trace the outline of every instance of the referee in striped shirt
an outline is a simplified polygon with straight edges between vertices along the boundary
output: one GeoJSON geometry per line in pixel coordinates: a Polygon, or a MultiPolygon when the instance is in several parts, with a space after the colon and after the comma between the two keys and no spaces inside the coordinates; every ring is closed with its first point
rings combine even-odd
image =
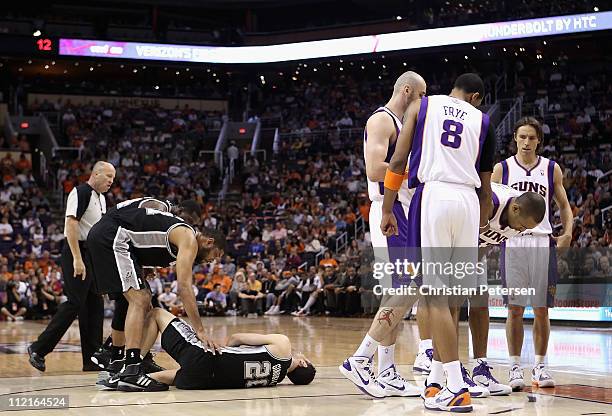
{"type": "Polygon", "coordinates": [[[65,218],[65,240],[61,257],[61,264],[64,283],[64,291],[68,300],[60,305],[55,315],[35,342],[28,347],[29,361],[31,365],[40,371],[45,371],[45,356],[52,351],[78,315],[83,365],[83,371],[99,371],[98,367],[91,362],[90,358],[102,344],[103,310],[103,300],[94,287],[93,269],[86,245],[87,236],[92,226],[99,221],[106,210],[106,202],[103,194],[108,191],[115,178],[115,169],[112,164],[99,160],[94,166],[89,180],[73,189],[68,196],[65,218]]]}

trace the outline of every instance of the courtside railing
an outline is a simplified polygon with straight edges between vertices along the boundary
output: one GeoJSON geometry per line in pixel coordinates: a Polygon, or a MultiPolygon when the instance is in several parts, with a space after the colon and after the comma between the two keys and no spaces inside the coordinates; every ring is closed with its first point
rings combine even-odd
{"type": "Polygon", "coordinates": [[[335,241],[335,253],[337,254],[342,250],[347,247],[348,243],[348,232],[344,232],[338,236],[335,241]]]}
{"type": "Polygon", "coordinates": [[[354,224],[354,237],[356,238],[359,234],[359,232],[364,231],[365,231],[365,222],[364,218],[360,215],[359,215],[356,220],[354,224]]]}

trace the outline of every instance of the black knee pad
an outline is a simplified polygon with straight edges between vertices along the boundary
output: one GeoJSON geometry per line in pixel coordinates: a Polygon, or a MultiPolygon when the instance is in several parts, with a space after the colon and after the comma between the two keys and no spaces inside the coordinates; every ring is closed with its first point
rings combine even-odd
{"type": "Polygon", "coordinates": [[[113,330],[119,331],[123,332],[124,330],[126,317],[129,304],[127,300],[126,300],[124,296],[119,296],[115,301],[115,309],[113,317],[111,326],[113,330]]]}

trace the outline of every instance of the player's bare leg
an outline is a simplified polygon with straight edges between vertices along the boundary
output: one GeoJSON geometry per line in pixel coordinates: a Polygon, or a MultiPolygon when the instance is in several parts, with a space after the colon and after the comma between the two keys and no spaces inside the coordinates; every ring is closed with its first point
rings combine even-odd
{"type": "Polygon", "coordinates": [[[513,305],[508,305],[508,316],[506,324],[506,335],[511,363],[511,367],[509,377],[509,384],[514,391],[520,391],[524,386],[523,372],[520,366],[520,361],[521,353],[524,337],[523,316],[525,308],[523,306],[513,305]]]}
{"type": "Polygon", "coordinates": [[[134,375],[138,373],[141,359],[140,355],[143,330],[143,322],[145,322],[146,313],[149,307],[151,295],[148,289],[137,290],[130,288],[124,295],[129,303],[125,321],[126,352],[125,354],[126,360],[124,369],[119,376],[128,375],[134,375]]]}
{"type": "Polygon", "coordinates": [[[413,367],[413,372],[423,374],[429,374],[433,355],[433,346],[429,320],[429,315],[428,310],[425,306],[422,300],[417,307],[417,316],[416,316],[420,340],[418,350],[413,367]]]}
{"type": "Polygon", "coordinates": [[[420,389],[404,380],[396,370],[394,358],[395,343],[405,314],[417,299],[410,296],[397,296],[384,298],[367,334],[353,356],[347,358],[339,368],[341,373],[356,385],[360,390],[374,397],[401,396],[416,396],[420,395],[420,389]],[[372,365],[373,356],[378,349],[378,379],[373,376],[372,365]]]}
{"type": "Polygon", "coordinates": [[[550,335],[550,322],[547,307],[534,307],[534,313],[533,334],[535,354],[535,364],[532,370],[532,383],[540,387],[554,387],[554,380],[548,372],[544,363],[550,335]]]}

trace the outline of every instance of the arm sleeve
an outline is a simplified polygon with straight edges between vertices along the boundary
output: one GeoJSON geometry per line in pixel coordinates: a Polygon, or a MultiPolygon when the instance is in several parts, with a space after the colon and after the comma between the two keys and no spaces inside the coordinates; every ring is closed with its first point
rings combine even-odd
{"type": "Polygon", "coordinates": [[[66,212],[65,216],[67,217],[71,216],[76,218],[77,216],[78,203],[78,199],[76,187],[72,189],[72,190],[69,194],[66,204],[66,212]]]}
{"type": "Polygon", "coordinates": [[[495,130],[492,124],[489,124],[487,135],[485,141],[483,145],[482,152],[480,159],[479,172],[492,172],[493,170],[495,153],[496,149],[496,143],[495,130]]]}

